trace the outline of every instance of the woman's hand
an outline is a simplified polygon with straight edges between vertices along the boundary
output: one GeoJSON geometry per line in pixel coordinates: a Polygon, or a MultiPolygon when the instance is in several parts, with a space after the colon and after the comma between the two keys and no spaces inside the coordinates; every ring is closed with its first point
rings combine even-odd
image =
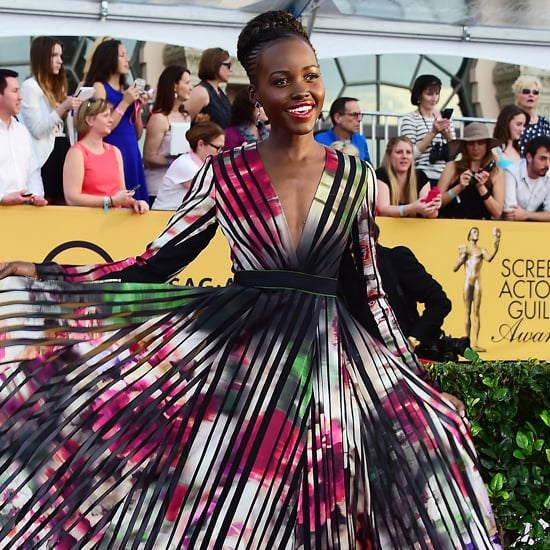
{"type": "Polygon", "coordinates": [[[448,401],[456,408],[458,413],[460,417],[464,418],[465,416],[465,408],[464,404],[460,399],[453,395],[446,392],[442,392],[442,397],[448,401]]]}
{"type": "Polygon", "coordinates": [[[140,99],[140,93],[138,89],[134,86],[129,86],[124,92],[122,101],[127,104],[130,105],[135,102],[135,101],[140,99]]]}
{"type": "Polygon", "coordinates": [[[21,276],[32,279],[38,279],[38,272],[35,264],[31,262],[21,261],[14,261],[12,262],[8,262],[0,263],[0,279],[3,279],[9,276],[21,276]]]}
{"type": "Polygon", "coordinates": [[[450,119],[441,118],[434,120],[433,127],[434,136],[440,133],[447,133],[450,131],[451,127],[451,123],[450,119]]]}
{"type": "Polygon", "coordinates": [[[476,185],[478,189],[482,195],[486,193],[487,192],[486,185],[490,177],[490,176],[489,172],[483,170],[473,174],[474,177],[476,181],[476,185]],[[480,187],[484,187],[486,189],[482,190],[481,191],[480,187]]]}
{"type": "Polygon", "coordinates": [[[458,192],[462,192],[470,183],[472,176],[474,175],[472,171],[468,169],[463,172],[460,176],[459,180],[459,184],[453,188],[453,191],[458,192]],[[460,189],[456,189],[459,185],[460,189]]]}
{"type": "Polygon", "coordinates": [[[132,199],[133,201],[132,205],[131,205],[134,211],[139,214],[143,214],[149,211],[149,206],[147,202],[143,200],[138,200],[132,199]]]}
{"type": "Polygon", "coordinates": [[[421,198],[418,199],[412,203],[410,203],[410,207],[413,213],[418,214],[424,217],[429,218],[437,217],[439,209],[441,205],[441,197],[439,194],[437,197],[428,202],[421,198]]]}
{"type": "Polygon", "coordinates": [[[124,189],[119,191],[110,197],[112,202],[112,206],[119,206],[128,207],[132,206],[133,196],[135,192],[128,190],[124,189]]]}
{"type": "Polygon", "coordinates": [[[67,113],[71,111],[75,113],[83,102],[83,99],[73,96],[69,96],[58,106],[57,110],[58,114],[62,117],[67,113]]]}

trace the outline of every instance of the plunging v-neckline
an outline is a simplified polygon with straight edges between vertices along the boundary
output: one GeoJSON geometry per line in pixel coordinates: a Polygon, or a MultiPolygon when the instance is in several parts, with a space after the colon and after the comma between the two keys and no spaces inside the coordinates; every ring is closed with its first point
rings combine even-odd
{"type": "Polygon", "coordinates": [[[320,189],[324,174],[326,173],[328,160],[328,150],[325,151],[325,156],[323,168],[321,172],[304,220],[302,226],[301,232],[296,243],[294,241],[283,205],[278,193],[261,159],[257,149],[254,143],[254,152],[257,158],[258,164],[262,172],[260,181],[266,181],[266,187],[265,191],[271,192],[266,194],[269,201],[276,201],[280,212],[280,216],[283,221],[284,228],[291,243],[295,254],[300,250],[304,234],[320,189]]]}

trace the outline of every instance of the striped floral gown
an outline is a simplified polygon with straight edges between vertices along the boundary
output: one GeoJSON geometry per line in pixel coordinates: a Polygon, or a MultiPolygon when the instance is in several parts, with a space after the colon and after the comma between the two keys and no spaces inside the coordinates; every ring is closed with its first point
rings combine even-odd
{"type": "Polygon", "coordinates": [[[253,144],[210,159],[198,175],[184,201],[163,232],[140,257],[98,266],[39,265],[41,281],[12,277],[0,282],[0,548],[110,549],[235,548],[266,549],[499,549],[494,522],[466,425],[439,393],[423,381],[422,371],[411,356],[384,297],[373,258],[373,172],[365,163],[327,149],[325,166],[297,248],[293,242],[278,198],[253,144]],[[157,282],[168,280],[204,248],[219,226],[230,243],[236,284],[221,288],[185,288],[157,282]],[[358,223],[368,302],[385,343],[371,337],[349,312],[335,282],[354,220],[358,223]]]}

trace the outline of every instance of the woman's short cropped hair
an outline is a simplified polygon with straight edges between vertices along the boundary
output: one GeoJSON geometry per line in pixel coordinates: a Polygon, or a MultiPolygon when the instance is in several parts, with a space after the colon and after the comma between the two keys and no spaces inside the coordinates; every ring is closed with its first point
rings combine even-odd
{"type": "Polygon", "coordinates": [[[206,143],[211,141],[221,135],[224,135],[224,130],[217,124],[209,120],[197,123],[190,128],[186,133],[186,138],[189,143],[192,150],[196,151],[199,139],[206,143]]]}
{"type": "Polygon", "coordinates": [[[439,91],[441,90],[442,84],[441,80],[437,76],[429,74],[425,74],[423,75],[419,75],[416,79],[411,90],[411,103],[416,106],[420,104],[421,94],[426,90],[430,88],[435,88],[439,91]]]}
{"type": "Polygon", "coordinates": [[[512,85],[512,90],[514,94],[518,93],[523,89],[536,89],[540,92],[542,92],[543,88],[541,80],[537,77],[533,75],[520,75],[514,82],[512,85]]]}
{"type": "Polygon", "coordinates": [[[203,51],[199,60],[198,73],[199,80],[216,80],[219,76],[219,71],[222,64],[224,62],[230,57],[228,51],[218,47],[210,48],[203,51]]]}
{"type": "Polygon", "coordinates": [[[89,130],[89,125],[86,119],[89,117],[93,117],[107,110],[112,110],[113,105],[105,99],[93,97],[83,102],[78,109],[74,118],[74,127],[79,134],[86,134],[89,130]]]}

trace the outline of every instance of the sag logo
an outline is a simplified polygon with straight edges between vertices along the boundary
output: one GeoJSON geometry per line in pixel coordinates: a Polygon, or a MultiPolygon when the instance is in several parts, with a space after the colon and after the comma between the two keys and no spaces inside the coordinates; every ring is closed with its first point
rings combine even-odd
{"type": "Polygon", "coordinates": [[[91,242],[79,240],[69,241],[61,244],[52,249],[45,257],[43,261],[48,262],[54,261],[57,256],[63,252],[74,249],[86,249],[96,253],[100,256],[101,259],[107,262],[112,262],[113,258],[101,247],[91,242]]]}

